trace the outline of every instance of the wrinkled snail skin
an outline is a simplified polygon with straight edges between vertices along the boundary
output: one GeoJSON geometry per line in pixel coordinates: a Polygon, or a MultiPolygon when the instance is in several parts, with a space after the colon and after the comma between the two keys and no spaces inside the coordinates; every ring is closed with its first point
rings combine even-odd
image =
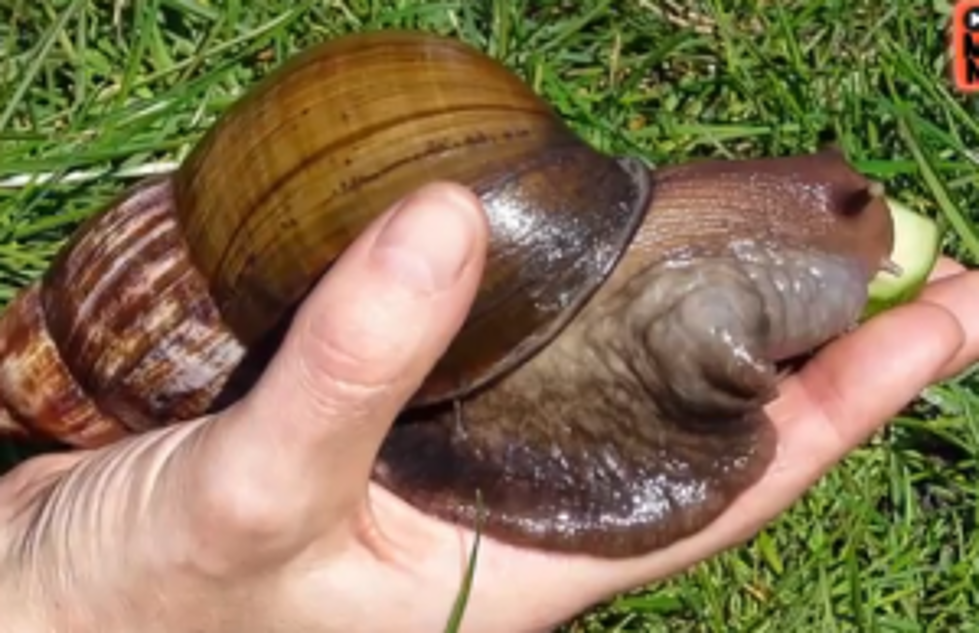
{"type": "Polygon", "coordinates": [[[784,158],[698,162],[649,170],[631,159],[603,156],[577,138],[544,102],[504,67],[457,41],[416,33],[385,32],[340,38],[313,48],[275,71],[225,114],[173,175],[148,181],[122,194],[76,232],[38,283],[24,290],[0,317],[0,433],[29,433],[90,447],[213,411],[241,396],[259,375],[301,299],[368,223],[402,197],[433,180],[452,180],[474,189],[485,207],[491,233],[486,272],[465,325],[385,440],[373,480],[431,515],[472,527],[481,507],[484,534],[509,543],[599,557],[625,557],[658,549],[705,527],[766,470],[776,449],[776,437],[762,407],[777,395],[776,363],[810,351],[851,328],[864,306],[867,284],[890,252],[893,240],[889,212],[876,189],[835,150],[784,158]]]}
{"type": "Polygon", "coordinates": [[[387,438],[376,467],[376,479],[400,496],[440,517],[466,525],[481,523],[486,534],[523,546],[603,557],[629,557],[661,548],[703,529],[766,471],[778,442],[763,407],[778,395],[776,363],[814,349],[855,325],[866,301],[867,284],[887,259],[893,238],[889,212],[882,198],[865,195],[874,185],[852,170],[838,152],[829,149],[814,155],[753,161],[710,161],[654,171],[653,203],[629,250],[601,291],[547,348],[489,389],[468,398],[459,407],[408,412],[387,438]]]}

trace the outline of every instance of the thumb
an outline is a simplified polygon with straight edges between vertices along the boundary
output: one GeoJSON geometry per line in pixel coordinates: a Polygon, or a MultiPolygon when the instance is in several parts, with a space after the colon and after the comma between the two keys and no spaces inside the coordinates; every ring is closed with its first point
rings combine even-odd
{"type": "Polygon", "coordinates": [[[376,453],[395,416],[428,374],[464,321],[482,274],[488,229],[478,201],[470,191],[451,184],[434,184],[405,199],[372,224],[341,257],[301,306],[279,351],[249,395],[205,434],[205,461],[220,465],[222,479],[239,490],[247,489],[250,501],[258,496],[274,504],[295,503],[297,512],[341,511],[362,499],[376,453]]]}

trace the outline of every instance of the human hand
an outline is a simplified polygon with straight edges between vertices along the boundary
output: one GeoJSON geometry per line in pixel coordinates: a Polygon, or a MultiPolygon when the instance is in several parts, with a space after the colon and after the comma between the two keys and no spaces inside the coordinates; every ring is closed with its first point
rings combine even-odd
{"type": "MultiPolygon", "coordinates": [[[[454,186],[427,187],[397,210],[398,223],[382,217],[305,302],[284,345],[259,384],[244,400],[218,415],[141,436],[99,451],[48,456],[29,461],[0,481],[0,631],[195,631],[426,632],[443,630],[461,583],[473,538],[470,531],[430,519],[368,481],[372,460],[393,418],[439,356],[464,317],[482,270],[487,230],[474,198],[454,186]],[[386,226],[421,250],[393,250],[386,226]],[[416,257],[435,259],[443,272],[428,276],[416,257]]],[[[750,537],[930,383],[956,373],[979,357],[979,277],[945,260],[921,300],[882,315],[827,348],[799,374],[788,379],[770,411],[780,433],[780,455],[764,477],[707,530],[668,549],[633,560],[605,561],[522,551],[484,538],[464,631],[509,632],[547,630],[595,602],[620,591],[670,575],[750,537]]]]}

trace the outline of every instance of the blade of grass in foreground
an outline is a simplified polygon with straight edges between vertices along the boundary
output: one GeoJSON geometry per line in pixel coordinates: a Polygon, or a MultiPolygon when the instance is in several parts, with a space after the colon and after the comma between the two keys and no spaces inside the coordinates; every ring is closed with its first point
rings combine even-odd
{"type": "Polygon", "coordinates": [[[470,553],[469,562],[460,591],[457,597],[446,628],[444,633],[459,633],[461,625],[470,596],[477,566],[479,548],[481,541],[481,531],[483,512],[481,494],[477,490],[477,519],[474,528],[475,535],[470,553]]]}

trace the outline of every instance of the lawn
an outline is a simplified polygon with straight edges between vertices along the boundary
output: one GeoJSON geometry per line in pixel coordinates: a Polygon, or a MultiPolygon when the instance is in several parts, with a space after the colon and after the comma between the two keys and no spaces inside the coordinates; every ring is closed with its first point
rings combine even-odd
{"type": "MultiPolygon", "coordinates": [[[[72,228],[110,196],[143,175],[178,161],[217,115],[257,78],[306,44],[351,31],[389,27],[421,28],[460,37],[503,60],[553,103],[587,141],[610,152],[638,154],[660,165],[701,156],[739,157],[809,151],[834,138],[863,172],[883,181],[891,195],[939,219],[946,231],[946,251],[971,265],[979,261],[977,173],[979,121],[976,103],[952,93],[946,69],[946,2],[900,0],[666,1],[556,0],[469,1],[271,0],[261,3],[172,0],[100,1],[4,0],[0,6],[0,302],[39,275],[72,228]]],[[[567,631],[979,631],[979,537],[976,533],[979,442],[979,392],[973,375],[930,388],[882,433],[847,459],[794,507],[750,542],[665,583],[619,598],[570,624],[567,631]]],[[[0,445],[0,459],[9,465],[24,454],[21,448],[0,445]]]]}

